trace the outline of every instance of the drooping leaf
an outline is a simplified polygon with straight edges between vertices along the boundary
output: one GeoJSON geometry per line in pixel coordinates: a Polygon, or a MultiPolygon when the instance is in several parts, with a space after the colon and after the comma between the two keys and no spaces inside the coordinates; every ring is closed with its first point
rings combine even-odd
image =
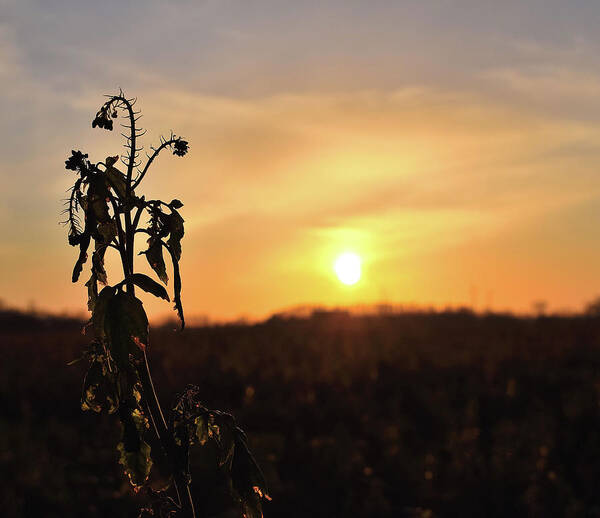
{"type": "Polygon", "coordinates": [[[261,497],[271,501],[264,477],[256,461],[250,451],[247,442],[247,438],[245,434],[241,429],[236,427],[235,432],[235,449],[231,468],[232,484],[235,493],[238,497],[241,505],[244,516],[248,518],[263,518],[261,501],[261,497]]]}
{"type": "Polygon", "coordinates": [[[148,240],[149,246],[147,250],[139,253],[145,254],[148,262],[151,267],[156,273],[161,281],[166,285],[168,282],[168,276],[166,271],[166,267],[163,255],[163,246],[159,239],[155,239],[152,237],[148,240]]]}
{"type": "Polygon", "coordinates": [[[125,472],[133,486],[137,488],[143,485],[146,481],[149,475],[152,465],[152,460],[150,455],[151,449],[149,444],[144,441],[144,434],[149,425],[147,419],[138,408],[132,410],[123,408],[120,412],[120,416],[123,429],[122,439],[117,448],[120,453],[119,463],[123,465],[125,472]]]}
{"type": "MultiPolygon", "coordinates": [[[[90,177],[90,179],[87,197],[88,212],[92,211],[94,215],[96,222],[103,223],[110,221],[109,209],[107,201],[108,191],[104,180],[100,174],[95,174],[90,177]]],[[[93,231],[95,230],[95,225],[93,231]]]]}
{"type": "Polygon", "coordinates": [[[117,231],[115,223],[113,219],[98,224],[97,231],[94,235],[95,241],[95,250],[92,256],[92,270],[99,282],[105,285],[107,284],[107,276],[104,264],[104,258],[108,245],[115,236],[117,231]]]}
{"type": "Polygon", "coordinates": [[[88,298],[87,305],[89,311],[93,312],[98,296],[98,288],[96,275],[92,272],[89,280],[85,285],[88,289],[88,298]]]}
{"type": "Polygon", "coordinates": [[[181,329],[183,330],[185,326],[185,320],[184,316],[182,303],[181,298],[181,280],[178,260],[175,256],[171,248],[167,250],[169,250],[172,260],[173,267],[173,271],[174,283],[173,281],[174,293],[173,297],[174,305],[174,309],[176,310],[181,322],[181,329]]]}
{"type": "Polygon", "coordinates": [[[92,271],[98,281],[104,285],[108,284],[107,283],[107,276],[106,271],[104,267],[104,258],[106,247],[103,245],[98,246],[98,242],[96,240],[96,249],[92,255],[92,271]]]}
{"type": "Polygon", "coordinates": [[[77,282],[81,273],[83,266],[87,260],[87,250],[89,246],[90,242],[90,236],[87,232],[82,235],[79,245],[80,247],[80,252],[72,273],[72,282],[77,282]]]}
{"type": "Polygon", "coordinates": [[[103,190],[106,188],[102,187],[93,175],[89,184],[87,196],[81,197],[80,202],[85,211],[85,228],[79,242],[80,252],[78,259],[73,270],[72,281],[77,282],[84,264],[87,260],[87,252],[90,242],[91,236],[96,236],[98,222],[104,222],[110,219],[103,190]]]}
{"type": "Polygon", "coordinates": [[[127,368],[129,364],[129,355],[139,359],[148,344],[148,320],[142,302],[134,296],[126,292],[119,292],[112,298],[107,306],[105,324],[107,339],[113,357],[119,368],[127,368]]]}
{"type": "MultiPolygon", "coordinates": [[[[127,186],[126,177],[122,172],[113,165],[118,160],[118,156],[114,157],[106,157],[106,170],[105,172],[109,185],[114,188],[119,198],[123,200],[125,199],[127,186]]],[[[134,196],[134,191],[130,190],[130,195],[134,196]]]]}
{"type": "Polygon", "coordinates": [[[219,447],[219,467],[224,467],[227,471],[231,470],[235,447],[235,422],[232,416],[226,413],[218,411],[212,411],[209,417],[208,429],[209,433],[209,437],[213,436],[219,447]]]}
{"type": "Polygon", "coordinates": [[[184,221],[180,214],[174,209],[173,211],[168,217],[169,238],[167,242],[175,257],[179,261],[181,257],[181,240],[184,235],[184,221]]]}
{"type": "Polygon", "coordinates": [[[91,320],[95,335],[97,339],[101,340],[105,338],[107,334],[106,331],[106,317],[108,308],[114,298],[116,289],[111,286],[106,286],[100,291],[93,309],[91,320]]]}
{"type": "Polygon", "coordinates": [[[170,300],[167,292],[165,288],[149,277],[145,274],[135,273],[135,274],[128,276],[127,280],[132,282],[143,290],[167,301],[170,300]]]}

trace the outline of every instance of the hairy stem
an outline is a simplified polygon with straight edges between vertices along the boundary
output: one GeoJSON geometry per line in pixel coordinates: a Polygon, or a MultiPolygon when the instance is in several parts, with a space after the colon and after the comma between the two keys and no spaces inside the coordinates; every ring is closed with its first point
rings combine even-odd
{"type": "Polygon", "coordinates": [[[121,91],[121,95],[113,96],[111,102],[116,101],[116,106],[123,105],[127,111],[129,120],[129,124],[130,134],[126,145],[129,149],[129,154],[127,166],[127,171],[126,178],[127,176],[126,198],[128,199],[132,188],[131,183],[132,175],[135,164],[136,150],[136,142],[137,134],[135,124],[136,119],[135,116],[136,115],[133,109],[133,104],[135,103],[135,99],[130,100],[124,97],[121,91]]]}
{"type": "Polygon", "coordinates": [[[153,154],[149,157],[147,162],[145,166],[140,175],[134,183],[132,187],[134,189],[137,187],[144,177],[152,163],[162,150],[170,146],[175,143],[179,139],[171,138],[171,139],[164,141],[158,148],[154,149],[153,154]]]}

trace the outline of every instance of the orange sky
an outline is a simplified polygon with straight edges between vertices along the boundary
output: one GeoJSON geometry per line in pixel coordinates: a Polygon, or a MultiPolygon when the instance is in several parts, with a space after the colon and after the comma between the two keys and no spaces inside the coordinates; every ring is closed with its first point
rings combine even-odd
{"type": "MultiPolygon", "coordinates": [[[[0,173],[3,186],[0,208],[0,296],[6,305],[72,312],[85,311],[85,287],[69,283],[76,252],[66,242],[66,229],[58,225],[61,200],[74,177],[62,167],[71,149],[85,150],[95,162],[120,152],[119,135],[91,129],[90,123],[105,94],[115,92],[118,86],[139,99],[147,147],[171,129],[190,140],[190,153],[183,159],[161,155],[142,188],[149,198],[182,199],[186,227],[182,258],[183,300],[187,314],[222,320],[241,316],[258,317],[298,304],[351,305],[384,301],[425,305],[474,305],[478,309],[529,311],[534,300],[547,300],[551,309],[578,309],[600,293],[600,248],[595,230],[600,219],[598,167],[600,163],[600,71],[597,66],[599,8],[581,2],[558,19],[533,1],[528,7],[490,5],[474,12],[472,2],[411,4],[334,2],[323,8],[315,4],[258,2],[252,11],[242,2],[175,3],[168,8],[153,1],[126,7],[123,17],[136,16],[137,23],[131,31],[122,19],[113,19],[110,8],[61,2],[51,10],[43,3],[9,1],[0,28],[0,77],[3,81],[0,173]],[[332,272],[335,257],[350,249],[363,259],[363,279],[355,286],[343,286],[332,272]],[[103,28],[100,34],[88,34],[90,26],[103,28]]],[[[154,319],[170,313],[166,302],[144,299],[154,319]]],[[[110,282],[119,282],[120,269],[114,267],[110,282]]]]}

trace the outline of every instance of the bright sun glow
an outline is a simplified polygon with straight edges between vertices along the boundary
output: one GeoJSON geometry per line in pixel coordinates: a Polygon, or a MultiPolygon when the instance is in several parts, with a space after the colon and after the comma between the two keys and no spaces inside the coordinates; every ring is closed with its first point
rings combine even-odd
{"type": "Polygon", "coordinates": [[[340,255],[336,260],[334,265],[334,269],[340,281],[347,285],[352,285],[358,282],[361,276],[361,262],[360,258],[356,253],[347,252],[340,255]]]}

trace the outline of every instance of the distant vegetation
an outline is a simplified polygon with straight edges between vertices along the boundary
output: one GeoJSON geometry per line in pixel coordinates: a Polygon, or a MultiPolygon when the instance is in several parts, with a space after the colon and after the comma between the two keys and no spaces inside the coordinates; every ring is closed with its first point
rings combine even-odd
{"type": "MultiPolygon", "coordinates": [[[[339,312],[320,312],[306,318],[277,317],[256,325],[230,325],[188,329],[179,335],[169,327],[153,329],[154,376],[161,400],[172,401],[183,383],[197,382],[207,404],[231,411],[249,432],[250,442],[270,484],[273,500],[265,510],[265,517],[304,517],[600,516],[600,416],[600,319],[594,316],[522,318],[455,312],[353,316],[339,312]]],[[[116,461],[119,455],[110,444],[120,439],[111,416],[80,413],[76,400],[83,367],[64,367],[87,342],[78,321],[29,320],[27,326],[9,324],[12,318],[32,318],[0,313],[0,390],[3,412],[0,418],[0,496],[4,516],[136,516],[143,495],[130,493],[116,461]]],[[[206,472],[192,473],[203,493],[227,498],[206,472]]],[[[157,488],[168,480],[168,467],[157,463],[149,481],[157,488]]],[[[207,516],[214,515],[220,506],[201,509],[207,516]]]]}

